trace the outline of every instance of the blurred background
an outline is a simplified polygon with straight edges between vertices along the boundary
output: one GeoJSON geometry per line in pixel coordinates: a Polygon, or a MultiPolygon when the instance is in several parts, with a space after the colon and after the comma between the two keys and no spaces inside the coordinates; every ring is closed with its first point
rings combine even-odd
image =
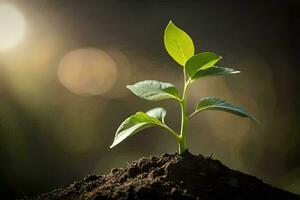
{"type": "Polygon", "coordinates": [[[168,112],[166,122],[177,130],[180,126],[180,107],[173,101],[149,102],[137,98],[128,91],[125,86],[147,78],[174,83],[181,90],[182,80],[181,67],[176,64],[165,51],[163,44],[163,31],[170,19],[192,36],[197,51],[211,51],[223,56],[220,66],[230,67],[243,71],[238,75],[203,79],[196,82],[190,89],[189,111],[192,112],[198,100],[204,96],[215,96],[243,106],[261,121],[261,126],[247,120],[227,113],[207,111],[195,117],[189,123],[188,142],[189,150],[195,154],[212,155],[230,167],[259,177],[271,184],[296,193],[300,194],[300,124],[299,43],[299,1],[165,1],[108,1],[92,0],[88,1],[58,0],[1,0],[0,5],[0,194],[1,199],[8,199],[46,192],[63,185],[67,185],[91,173],[102,174],[109,172],[111,168],[121,167],[143,156],[158,155],[175,152],[177,147],[176,142],[167,134],[157,128],[151,128],[125,141],[113,149],[109,149],[117,128],[126,117],[140,110],[145,111],[157,106],[164,106],[168,112]]]}

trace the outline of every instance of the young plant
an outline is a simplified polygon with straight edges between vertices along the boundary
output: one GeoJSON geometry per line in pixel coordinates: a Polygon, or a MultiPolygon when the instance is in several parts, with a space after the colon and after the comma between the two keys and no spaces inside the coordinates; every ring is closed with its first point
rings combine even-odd
{"type": "Polygon", "coordinates": [[[158,107],[145,112],[139,112],[127,118],[119,127],[116,132],[113,143],[109,148],[112,148],[127,138],[144,129],[155,126],[159,126],[176,139],[178,143],[178,151],[181,155],[187,148],[186,141],[187,132],[186,132],[188,120],[196,114],[206,110],[219,110],[235,114],[242,117],[247,117],[256,121],[245,109],[239,106],[229,103],[224,100],[213,97],[204,97],[198,103],[194,112],[188,115],[187,108],[188,87],[195,81],[201,78],[212,76],[230,75],[239,73],[241,72],[230,68],[215,66],[215,65],[222,57],[211,52],[203,52],[195,54],[195,51],[193,42],[189,35],[179,28],[171,21],[170,21],[165,30],[164,35],[164,44],[168,53],[182,68],[184,81],[183,90],[183,94],[180,96],[177,89],[171,83],[155,81],[156,80],[147,80],[139,82],[133,85],[129,85],[126,87],[137,96],[150,101],[158,101],[166,99],[171,99],[177,101],[181,108],[181,128],[179,133],[176,132],[165,123],[166,111],[162,108],[158,107]]]}

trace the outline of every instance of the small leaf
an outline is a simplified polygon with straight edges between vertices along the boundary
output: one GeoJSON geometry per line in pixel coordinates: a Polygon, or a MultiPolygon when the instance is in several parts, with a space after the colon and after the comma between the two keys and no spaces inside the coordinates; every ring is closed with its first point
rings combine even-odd
{"type": "Polygon", "coordinates": [[[179,64],[183,66],[185,66],[186,61],[192,56],[194,55],[194,51],[195,51],[193,42],[189,35],[179,28],[171,21],[170,21],[165,30],[164,35],[164,44],[167,51],[172,58],[179,64]]]}
{"type": "Polygon", "coordinates": [[[133,85],[129,85],[126,87],[130,90],[137,96],[150,101],[157,101],[170,98],[179,99],[178,94],[178,92],[174,85],[165,82],[161,82],[153,80],[144,80],[146,81],[139,82],[133,85]]]}
{"type": "Polygon", "coordinates": [[[135,114],[129,117],[121,124],[116,132],[114,140],[110,148],[112,148],[127,138],[144,129],[147,128],[154,126],[162,126],[164,122],[164,119],[166,115],[166,111],[162,108],[154,108],[145,113],[143,112],[138,112],[135,114]]]}
{"type": "Polygon", "coordinates": [[[147,115],[148,115],[155,118],[164,123],[164,121],[166,116],[166,112],[163,108],[157,107],[159,108],[150,109],[152,110],[147,111],[147,115]]]}
{"type": "Polygon", "coordinates": [[[257,122],[258,122],[255,118],[251,116],[249,112],[248,112],[243,108],[239,106],[235,105],[229,103],[224,100],[213,97],[206,97],[201,99],[196,108],[196,111],[193,113],[195,114],[202,111],[207,110],[219,110],[235,114],[242,117],[248,117],[252,119],[257,122]]]}
{"type": "Polygon", "coordinates": [[[190,77],[193,77],[196,72],[200,70],[204,70],[209,68],[211,67],[218,62],[221,58],[222,57],[210,52],[205,52],[203,53],[199,53],[195,55],[188,60],[185,65],[185,69],[187,73],[190,77]]]}
{"type": "Polygon", "coordinates": [[[228,75],[240,73],[240,71],[235,70],[231,68],[227,68],[223,67],[214,66],[207,69],[198,71],[193,75],[192,79],[198,79],[204,77],[211,76],[215,76],[228,75]]]}

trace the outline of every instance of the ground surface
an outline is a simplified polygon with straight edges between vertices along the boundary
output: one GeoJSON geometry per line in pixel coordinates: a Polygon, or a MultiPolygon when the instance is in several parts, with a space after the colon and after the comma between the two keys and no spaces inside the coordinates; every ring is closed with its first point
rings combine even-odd
{"type": "Polygon", "coordinates": [[[125,168],[114,169],[107,175],[92,175],[85,177],[82,181],[76,182],[69,186],[56,189],[48,193],[42,194],[32,199],[115,199],[184,199],[214,200],[217,199],[229,200],[252,199],[265,199],[300,200],[299,196],[287,192],[264,183],[259,179],[228,168],[218,161],[210,158],[206,158],[200,155],[196,156],[186,152],[182,155],[174,154],[170,155],[166,154],[161,157],[151,157],[145,158],[135,161],[125,168]]]}

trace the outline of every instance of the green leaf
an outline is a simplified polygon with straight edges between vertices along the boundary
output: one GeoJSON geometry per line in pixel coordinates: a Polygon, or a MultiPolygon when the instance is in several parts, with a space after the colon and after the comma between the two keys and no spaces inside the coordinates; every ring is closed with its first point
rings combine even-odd
{"type": "Polygon", "coordinates": [[[211,67],[219,61],[222,57],[210,52],[205,52],[203,53],[199,53],[193,56],[187,61],[185,65],[185,69],[187,73],[190,77],[193,77],[197,71],[207,69],[211,67]]]}
{"type": "Polygon", "coordinates": [[[219,110],[235,114],[242,117],[247,117],[252,119],[257,122],[259,121],[252,117],[250,113],[248,112],[243,108],[239,106],[235,105],[229,103],[224,100],[213,97],[205,97],[204,99],[203,97],[197,105],[196,110],[191,116],[199,112],[206,110],[219,110]]]}
{"type": "Polygon", "coordinates": [[[166,115],[166,110],[162,109],[164,108],[159,107],[157,108],[152,109],[148,111],[147,110],[147,115],[153,117],[157,119],[161,122],[164,123],[164,122],[166,115]]]}
{"type": "Polygon", "coordinates": [[[135,114],[127,118],[119,127],[116,132],[114,140],[110,148],[112,148],[127,138],[144,129],[147,128],[155,126],[163,126],[164,122],[164,119],[166,115],[166,111],[162,108],[154,108],[145,113],[143,112],[138,112],[135,114]]]}
{"type": "Polygon", "coordinates": [[[215,76],[228,75],[240,73],[240,71],[235,70],[231,68],[220,67],[216,66],[213,66],[209,68],[204,70],[200,70],[195,73],[192,78],[194,80],[204,77],[211,76],[215,76]]]}
{"type": "Polygon", "coordinates": [[[170,21],[165,30],[164,35],[164,44],[167,51],[172,58],[179,64],[183,66],[185,66],[186,61],[192,56],[194,55],[194,51],[195,51],[193,42],[190,36],[182,30],[175,25],[172,21],[170,21]]]}
{"type": "Polygon", "coordinates": [[[137,83],[133,85],[129,85],[126,87],[130,90],[137,96],[150,101],[157,101],[165,99],[173,98],[178,100],[179,99],[178,94],[178,92],[174,85],[165,82],[161,82],[153,80],[146,80],[137,83]]]}

